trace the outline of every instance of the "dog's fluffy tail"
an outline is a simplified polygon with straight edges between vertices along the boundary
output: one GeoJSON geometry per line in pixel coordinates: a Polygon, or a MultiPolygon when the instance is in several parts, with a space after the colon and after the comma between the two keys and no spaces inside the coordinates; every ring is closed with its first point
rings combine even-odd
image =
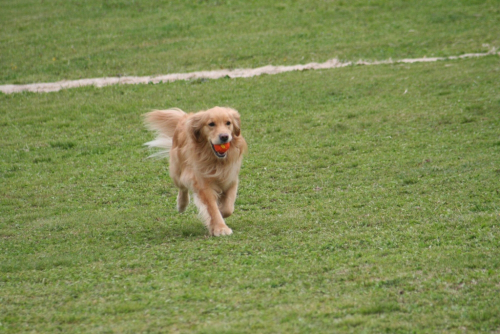
{"type": "Polygon", "coordinates": [[[154,140],[143,144],[151,148],[159,148],[163,149],[149,157],[168,157],[172,143],[172,139],[176,127],[179,122],[186,114],[181,109],[175,108],[166,110],[155,110],[144,115],[146,127],[150,130],[158,132],[157,138],[154,140]]]}

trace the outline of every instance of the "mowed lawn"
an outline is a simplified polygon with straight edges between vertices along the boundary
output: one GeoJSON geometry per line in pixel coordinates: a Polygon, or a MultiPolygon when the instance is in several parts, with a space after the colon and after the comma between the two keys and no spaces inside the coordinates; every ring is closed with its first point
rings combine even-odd
{"type": "Polygon", "coordinates": [[[500,0],[314,0],[254,1],[232,0],[199,0],[195,1],[169,0],[88,0],[84,1],[38,0],[0,0],[0,84],[15,84],[110,76],[166,74],[202,70],[280,65],[325,61],[335,57],[346,61],[396,59],[454,55],[473,52],[485,52],[500,45],[500,0]]]}
{"type": "Polygon", "coordinates": [[[500,134],[499,56],[485,58],[407,65],[356,66],[333,70],[298,72],[244,79],[202,80],[164,84],[71,89],[56,93],[0,95],[0,328],[2,332],[130,332],[261,333],[362,332],[453,332],[498,331],[500,327],[500,134]],[[250,151],[244,161],[235,214],[226,221],[235,233],[231,237],[209,238],[192,205],[184,215],[175,212],[176,191],[168,175],[167,161],[150,159],[142,144],[154,137],[143,128],[140,115],[150,109],[176,106],[191,112],[216,105],[232,106],[240,111],[250,151]]]}
{"type": "MultiPolygon", "coordinates": [[[[162,84],[79,88],[52,93],[0,95],[0,332],[97,333],[179,332],[184,333],[491,332],[500,331],[500,56],[493,55],[482,58],[417,64],[354,66],[334,70],[308,71],[243,79],[200,80],[162,84]],[[196,111],[219,105],[239,109],[250,150],[244,161],[235,214],[226,220],[235,235],[218,238],[209,237],[192,204],[184,215],[175,212],[176,189],[168,176],[168,161],[151,159],[143,143],[155,137],[144,129],[140,115],[154,108],[179,107],[187,111],[196,111]]],[[[11,84],[123,75],[152,75],[200,70],[298,64],[335,58],[348,61],[445,56],[487,51],[500,46],[500,0],[346,1],[134,1],[120,0],[56,1],[0,1],[0,84],[11,84]]]]}

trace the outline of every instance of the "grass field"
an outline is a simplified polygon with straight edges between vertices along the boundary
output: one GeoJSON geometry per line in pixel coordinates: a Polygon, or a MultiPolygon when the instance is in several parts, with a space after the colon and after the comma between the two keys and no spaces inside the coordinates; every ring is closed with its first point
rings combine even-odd
{"type": "Polygon", "coordinates": [[[346,0],[331,1],[287,0],[278,2],[266,1],[205,0],[193,1],[122,0],[50,1],[32,0],[12,1],[0,0],[0,20],[2,24],[0,36],[0,84],[41,82],[94,77],[129,75],[150,75],[225,68],[256,67],[270,64],[285,65],[315,61],[322,62],[335,57],[345,60],[377,60],[456,55],[463,53],[488,51],[491,46],[500,46],[500,0],[424,0],[416,1],[394,0],[346,0]]]}
{"type": "Polygon", "coordinates": [[[1,96],[2,115],[1,170],[2,187],[0,236],[1,302],[0,323],[7,332],[31,331],[120,332],[156,331],[233,332],[388,331],[497,330],[500,325],[499,191],[500,187],[500,96],[498,92],[499,58],[493,55],[482,59],[398,66],[352,67],[339,70],[292,73],[248,79],[75,89],[52,94],[18,94],[1,96]],[[139,114],[156,106],[177,106],[194,111],[217,104],[239,108],[250,150],[241,174],[241,188],[234,217],[227,219],[236,234],[226,238],[208,238],[192,207],[182,216],[175,212],[175,192],[164,161],[146,159],[149,153],[140,145],[153,137],[143,129],[139,114]]]}
{"type": "MultiPolygon", "coordinates": [[[[494,55],[481,58],[431,63],[349,67],[331,70],[297,72],[243,79],[198,80],[151,85],[111,86],[101,89],[87,87],[46,94],[24,93],[0,96],[0,333],[94,332],[99,333],[178,332],[208,333],[499,332],[500,324],[500,57],[494,55]],[[191,205],[184,215],[175,212],[176,191],[168,175],[167,161],[151,159],[142,144],[154,137],[144,129],[140,115],[154,108],[178,107],[191,112],[216,105],[232,106],[240,111],[250,152],[244,160],[235,214],[226,220],[235,235],[210,239],[191,205]]],[[[74,12],[75,27],[66,12],[77,7],[79,2],[3,2],[2,19],[25,26],[24,30],[14,24],[2,26],[0,48],[3,83],[57,80],[84,76],[102,76],[117,70],[132,74],[152,74],[226,66],[244,67],[280,62],[286,54],[294,62],[329,59],[336,55],[349,60],[451,54],[484,50],[482,44],[498,41],[498,1],[437,1],[432,8],[405,2],[310,2],[286,2],[261,8],[247,3],[221,2],[216,11],[208,8],[216,2],[199,2],[191,7],[172,2],[178,17],[186,17],[193,35],[179,33],[179,42],[163,55],[178,55],[167,60],[154,57],[162,43],[138,49],[141,29],[134,33],[133,22],[146,23],[155,13],[150,2],[97,2],[96,21],[89,20],[91,0],[74,12]],[[80,54],[96,54],[96,63],[65,66],[49,58],[21,58],[19,49],[6,47],[10,42],[29,47],[53,47],[52,40],[74,33],[100,32],[80,54]],[[311,20],[312,37],[299,43],[289,21],[272,21],[273,16],[300,14],[300,8],[331,8],[343,10],[346,30],[366,21],[351,37],[327,36],[326,21],[311,20]],[[241,23],[242,28],[232,34],[214,23],[208,31],[196,28],[197,17],[187,13],[212,13],[215,23],[230,12],[232,24],[241,23]],[[408,41],[387,25],[407,23],[413,18],[422,25],[408,41]],[[52,33],[38,28],[39,21],[20,20],[34,14],[61,28],[52,33]],[[221,46],[219,57],[235,61],[213,61],[200,51],[221,46]],[[254,58],[234,58],[241,50],[235,45],[247,45],[254,58]],[[283,44],[251,44],[262,37],[267,43],[282,36],[283,44]],[[270,24],[249,30],[250,19],[270,24]],[[17,58],[17,71],[3,71],[17,58]],[[128,31],[117,12],[130,19],[128,31]],[[116,70],[108,61],[118,54],[116,70]],[[435,19],[438,30],[422,18],[435,19]],[[189,66],[181,62],[196,54],[189,66]],[[152,62],[134,62],[142,57],[152,62]],[[395,43],[390,52],[387,42],[395,43]]],[[[296,31],[310,29],[302,20],[296,31]]],[[[323,18],[323,10],[308,12],[323,18]]],[[[158,31],[152,19],[150,31],[158,31]]]]}

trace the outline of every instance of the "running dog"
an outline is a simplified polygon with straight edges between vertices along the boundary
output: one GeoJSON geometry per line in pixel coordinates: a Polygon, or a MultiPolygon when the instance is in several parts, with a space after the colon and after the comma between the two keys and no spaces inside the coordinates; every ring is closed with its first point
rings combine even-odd
{"type": "Polygon", "coordinates": [[[228,217],[233,214],[238,185],[238,177],[242,162],[243,155],[247,150],[247,144],[241,133],[241,125],[240,114],[234,109],[223,107],[216,107],[203,111],[188,114],[179,109],[157,110],[145,114],[145,123],[148,128],[158,133],[157,138],[145,145],[164,149],[163,153],[169,154],[169,167],[170,175],[179,191],[177,198],[177,208],[178,212],[184,212],[189,202],[189,192],[193,193],[194,204],[198,207],[200,217],[208,229],[210,234],[214,236],[231,235],[232,231],[225,223],[224,218],[228,217]]]}

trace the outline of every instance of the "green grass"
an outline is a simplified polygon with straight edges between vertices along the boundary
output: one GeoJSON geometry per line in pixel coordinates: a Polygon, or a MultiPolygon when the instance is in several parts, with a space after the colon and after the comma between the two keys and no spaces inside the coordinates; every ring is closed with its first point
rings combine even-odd
{"type": "Polygon", "coordinates": [[[0,95],[0,330],[7,333],[32,332],[176,332],[219,333],[429,332],[494,331],[500,329],[500,203],[500,133],[499,56],[476,59],[409,65],[388,65],[290,73],[244,79],[230,79],[66,90],[57,93],[0,95]],[[192,205],[184,215],[175,212],[175,192],[165,161],[148,159],[142,144],[154,137],[143,128],[140,114],[154,108],[177,106],[191,112],[217,105],[233,106],[240,111],[250,152],[244,161],[235,214],[227,220],[235,235],[209,239],[192,205]]]}
{"type": "Polygon", "coordinates": [[[220,0],[180,1],[126,0],[50,1],[30,0],[14,1],[2,0],[0,15],[0,84],[41,82],[94,77],[129,75],[149,75],[213,69],[303,63],[322,61],[336,57],[348,61],[431,56],[446,56],[472,52],[483,52],[500,45],[500,0],[426,0],[416,1],[394,0],[355,0],[321,1],[287,0],[281,2],[220,0]]]}
{"type": "MultiPolygon", "coordinates": [[[[72,89],[56,93],[0,95],[0,332],[132,332],[265,333],[360,332],[491,332],[500,330],[500,203],[500,64],[498,55],[477,59],[409,65],[405,64],[290,73],[246,79],[200,80],[165,84],[72,89]],[[143,128],[140,114],[154,108],[179,107],[191,112],[216,105],[226,105],[239,109],[250,150],[241,172],[241,185],[235,214],[226,221],[235,233],[231,237],[209,238],[192,205],[184,215],[175,212],[176,191],[168,175],[167,161],[148,159],[142,144],[154,137],[143,128]]],[[[1,84],[122,75],[145,75],[228,68],[304,63],[337,57],[343,60],[444,56],[485,51],[500,45],[500,4],[499,0],[407,1],[288,1],[278,2],[208,1],[1,1],[0,74],[1,84]]]]}

